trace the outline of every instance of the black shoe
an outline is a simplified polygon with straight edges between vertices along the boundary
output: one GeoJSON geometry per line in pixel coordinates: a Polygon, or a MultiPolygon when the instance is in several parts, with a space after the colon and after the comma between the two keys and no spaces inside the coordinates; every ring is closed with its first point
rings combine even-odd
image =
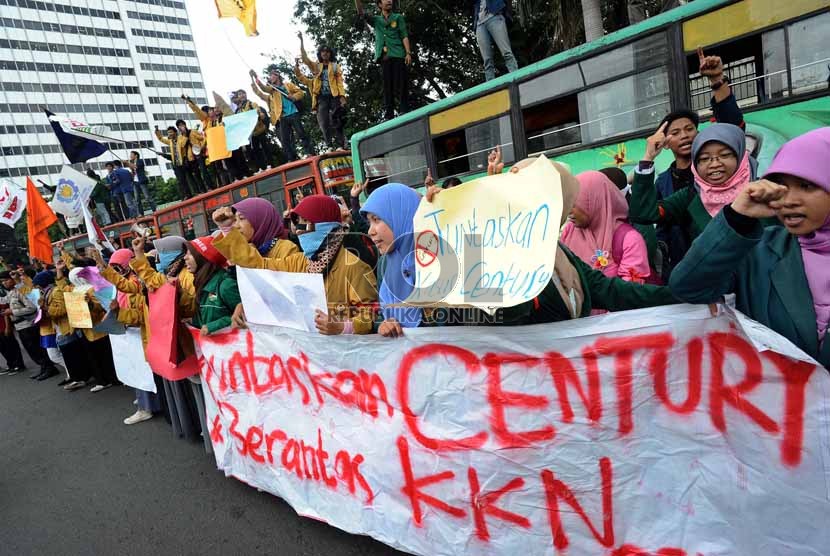
{"type": "Polygon", "coordinates": [[[64,386],[68,384],[73,381],[70,379],[64,379],[58,383],[58,386],[64,386]]]}
{"type": "Polygon", "coordinates": [[[33,380],[37,380],[41,375],[44,372],[41,370],[33,374],[28,377],[33,380]]]}
{"type": "Polygon", "coordinates": [[[55,368],[45,371],[38,376],[36,380],[41,381],[43,381],[58,375],[59,373],[55,368]]]}

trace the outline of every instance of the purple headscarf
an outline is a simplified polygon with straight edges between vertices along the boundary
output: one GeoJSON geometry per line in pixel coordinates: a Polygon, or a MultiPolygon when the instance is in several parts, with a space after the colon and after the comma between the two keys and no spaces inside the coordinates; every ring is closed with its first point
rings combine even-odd
{"type": "Polygon", "coordinates": [[[257,198],[247,198],[233,205],[234,209],[245,217],[252,225],[254,232],[250,242],[260,250],[264,249],[269,250],[273,238],[285,238],[285,233],[283,220],[274,205],[265,199],[257,198]]]}
{"type": "MultiPolygon", "coordinates": [[[[767,177],[777,174],[787,174],[810,182],[830,193],[830,127],[824,127],[812,131],[791,140],[781,147],[765,175],[767,177]]],[[[830,322],[830,214],[821,228],[810,234],[798,237],[806,276],[812,296],[817,319],[817,331],[820,342],[824,339],[830,322]]]]}

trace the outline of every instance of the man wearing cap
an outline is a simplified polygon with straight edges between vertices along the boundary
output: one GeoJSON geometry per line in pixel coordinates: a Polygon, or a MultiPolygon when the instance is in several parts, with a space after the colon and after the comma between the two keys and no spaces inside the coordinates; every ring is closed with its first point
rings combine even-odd
{"type": "Polygon", "coordinates": [[[346,150],[346,145],[343,130],[343,114],[346,103],[346,95],[341,66],[335,61],[334,51],[329,47],[324,45],[318,48],[316,62],[309,58],[304,47],[302,33],[298,33],[302,61],[308,67],[312,74],[310,79],[301,72],[298,61],[295,59],[294,73],[298,80],[309,88],[312,98],[312,112],[316,113],[319,126],[327,146],[346,150]]]}
{"type": "Polygon", "coordinates": [[[267,168],[268,164],[268,158],[266,154],[267,144],[268,116],[267,112],[255,103],[247,98],[247,93],[243,88],[236,92],[235,98],[237,107],[235,113],[237,114],[253,110],[258,111],[258,118],[257,123],[253,131],[250,143],[251,158],[258,170],[263,170],[267,168]]]}
{"type": "Polygon", "coordinates": [[[341,209],[329,195],[312,195],[302,199],[292,213],[307,227],[307,231],[298,237],[304,253],[296,253],[280,259],[263,257],[255,247],[238,234],[229,234],[214,240],[213,244],[231,263],[244,268],[264,268],[280,271],[322,274],[328,303],[328,314],[318,311],[315,320],[319,333],[330,335],[343,334],[371,334],[374,317],[373,311],[377,300],[377,281],[371,267],[345,248],[344,243],[347,233],[342,224],[341,209]]]}
{"type": "Polygon", "coordinates": [[[380,15],[368,15],[365,11],[361,0],[355,0],[355,4],[358,14],[374,30],[375,44],[375,60],[381,64],[383,79],[383,95],[386,120],[392,119],[395,114],[395,98],[399,98],[398,114],[408,113],[408,79],[407,68],[412,62],[411,51],[406,22],[404,15],[399,13],[393,13],[393,0],[376,0],[376,5],[380,11],[380,15]]]}

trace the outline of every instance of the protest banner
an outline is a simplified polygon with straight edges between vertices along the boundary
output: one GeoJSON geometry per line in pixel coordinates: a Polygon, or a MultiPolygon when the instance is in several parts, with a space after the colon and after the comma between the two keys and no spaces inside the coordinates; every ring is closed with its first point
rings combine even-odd
{"type": "Polygon", "coordinates": [[[784,354],[756,351],[733,314],[711,317],[706,308],[683,305],[619,313],[539,326],[492,328],[410,329],[400,338],[322,336],[290,329],[257,326],[201,339],[202,383],[217,466],[227,474],[285,499],[301,515],[317,518],[352,533],[362,533],[414,554],[677,556],[822,554],[830,546],[828,474],[830,470],[830,375],[781,337],[784,354]]]}
{"type": "Polygon", "coordinates": [[[480,178],[441,192],[432,203],[422,199],[414,218],[416,274],[415,288],[406,303],[435,306],[440,303],[488,308],[513,306],[535,298],[549,282],[553,274],[563,205],[560,176],[554,165],[543,156],[519,174],[509,173],[480,178]]]}
{"type": "Polygon", "coordinates": [[[63,214],[68,221],[72,221],[72,228],[84,223],[84,208],[88,202],[96,182],[87,176],[79,172],[70,166],[63,166],[54,196],[50,203],[51,208],[57,213],[63,214]]]}
{"type": "Polygon", "coordinates": [[[232,151],[249,144],[252,133],[258,121],[259,113],[257,110],[250,110],[223,118],[226,137],[226,149],[232,151]]]}
{"type": "Polygon", "coordinates": [[[150,335],[146,352],[147,360],[153,372],[169,380],[177,381],[199,373],[197,357],[192,354],[185,354],[182,349],[182,342],[192,342],[190,337],[180,333],[180,327],[186,326],[179,321],[176,287],[170,284],[165,284],[160,288],[149,293],[149,325],[150,335]]]}
{"type": "Polygon", "coordinates": [[[211,161],[215,161],[230,158],[231,154],[227,147],[226,133],[225,132],[224,126],[215,126],[206,130],[206,137],[209,156],[211,161]]]}
{"type": "Polygon", "coordinates": [[[26,207],[27,201],[26,194],[26,190],[18,187],[13,183],[7,180],[3,180],[0,184],[0,224],[5,224],[13,228],[16,223],[21,217],[26,207]]]}
{"type": "Polygon", "coordinates": [[[127,386],[150,392],[156,393],[156,387],[151,368],[145,359],[140,330],[136,328],[128,328],[124,334],[110,336],[113,352],[119,355],[114,360],[118,380],[127,386]]]}
{"type": "Polygon", "coordinates": [[[295,273],[237,267],[238,286],[246,314],[246,320],[250,323],[293,328],[314,333],[317,329],[315,323],[315,308],[327,313],[328,306],[322,276],[318,273],[295,273]]]}
{"type": "Polygon", "coordinates": [[[66,310],[69,323],[73,328],[92,328],[93,324],[88,303],[86,299],[86,292],[67,291],[63,293],[64,297],[66,310]]]}

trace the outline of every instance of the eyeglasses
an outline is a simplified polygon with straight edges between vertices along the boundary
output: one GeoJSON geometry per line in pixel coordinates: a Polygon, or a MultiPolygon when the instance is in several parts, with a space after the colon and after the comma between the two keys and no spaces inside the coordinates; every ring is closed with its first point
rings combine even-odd
{"type": "Polygon", "coordinates": [[[723,153],[714,156],[704,155],[698,158],[697,165],[707,166],[716,160],[720,162],[725,162],[732,159],[736,158],[736,154],[730,152],[728,153],[723,153]]]}

